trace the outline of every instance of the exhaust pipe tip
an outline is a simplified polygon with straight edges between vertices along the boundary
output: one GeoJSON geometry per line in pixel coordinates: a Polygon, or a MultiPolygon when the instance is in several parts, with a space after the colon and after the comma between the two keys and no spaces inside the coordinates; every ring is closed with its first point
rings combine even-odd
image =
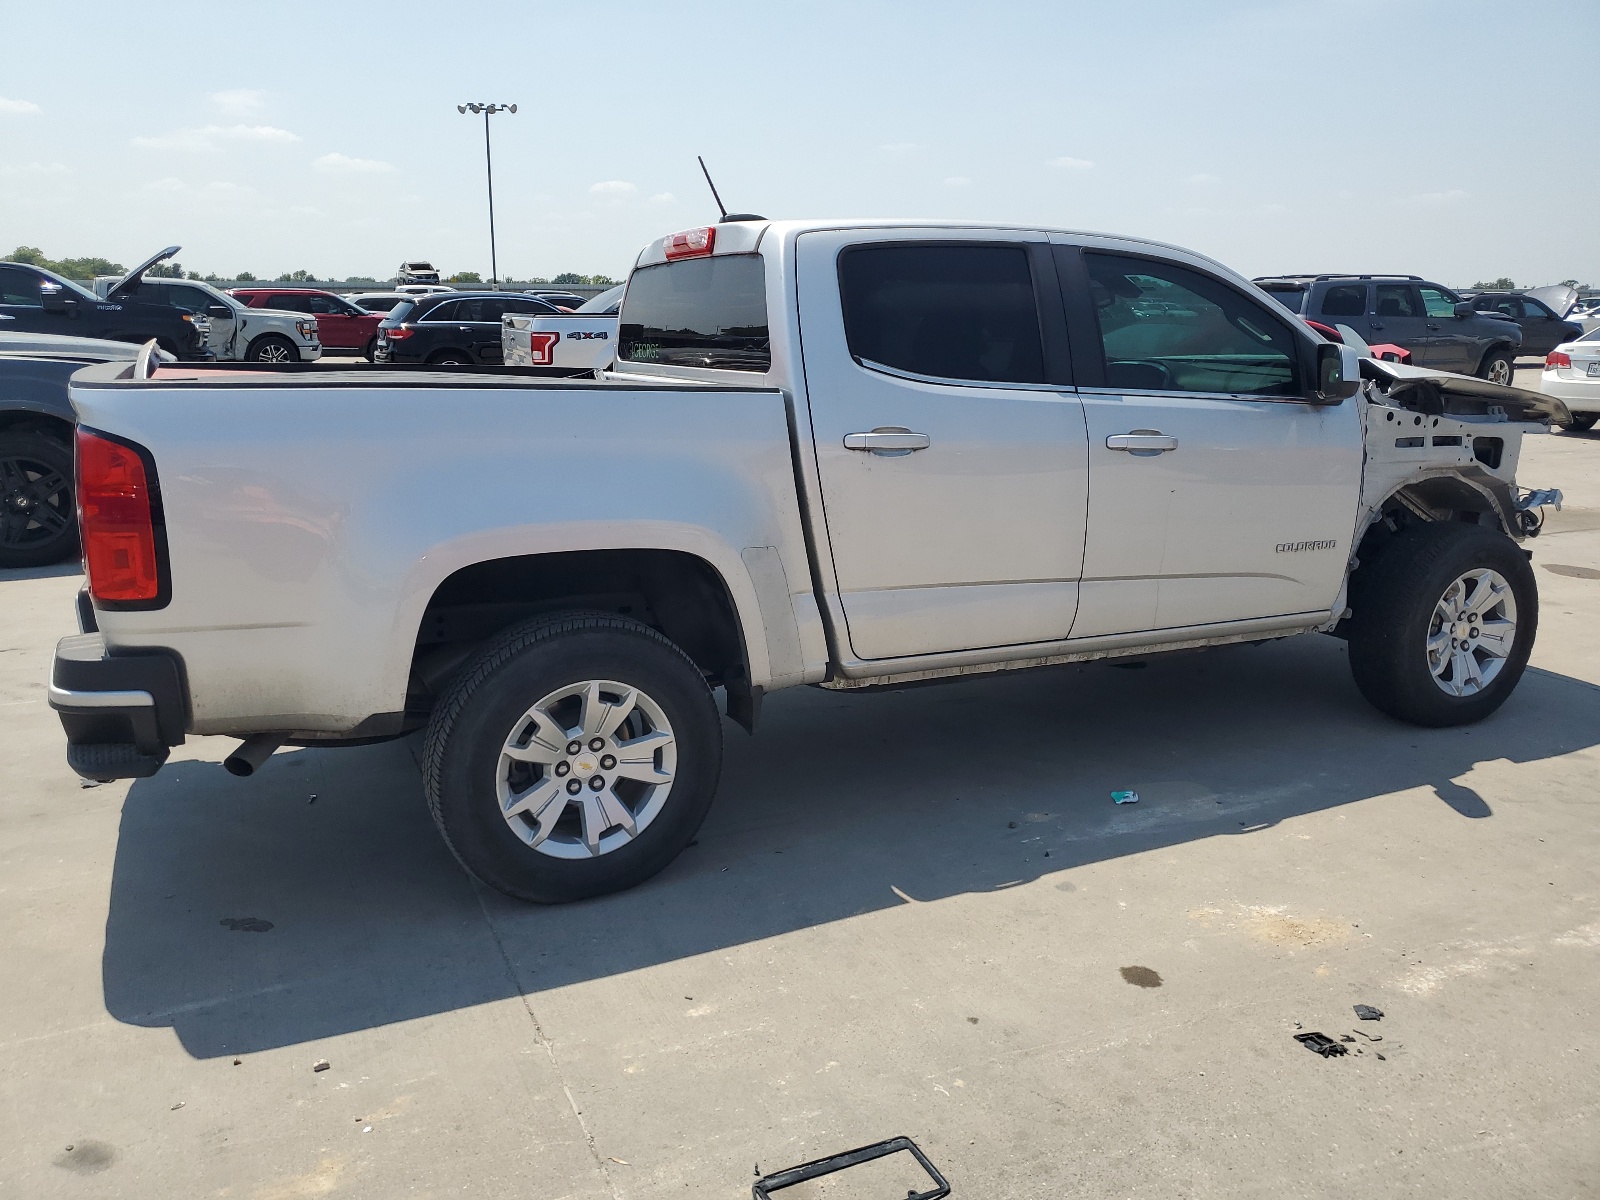
{"type": "Polygon", "coordinates": [[[232,775],[242,778],[252,776],[282,743],[282,735],[264,733],[254,735],[244,740],[224,761],[223,766],[232,775]]]}

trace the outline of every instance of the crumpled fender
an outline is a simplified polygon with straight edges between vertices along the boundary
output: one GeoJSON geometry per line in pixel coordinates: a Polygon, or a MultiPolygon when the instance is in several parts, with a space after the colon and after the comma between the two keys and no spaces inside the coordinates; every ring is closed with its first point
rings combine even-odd
{"type": "Polygon", "coordinates": [[[1429,415],[1487,415],[1491,408],[1498,409],[1511,421],[1565,424],[1570,421],[1570,413],[1563,401],[1537,392],[1493,383],[1473,377],[1395,362],[1362,357],[1360,364],[1362,378],[1375,385],[1392,404],[1429,415]]]}

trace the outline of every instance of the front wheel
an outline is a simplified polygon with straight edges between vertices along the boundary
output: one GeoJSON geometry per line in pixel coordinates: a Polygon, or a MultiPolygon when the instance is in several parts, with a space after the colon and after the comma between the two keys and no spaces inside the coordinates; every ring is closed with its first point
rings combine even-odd
{"type": "Polygon", "coordinates": [[[1483,360],[1478,373],[1480,377],[1492,383],[1503,385],[1510,385],[1514,377],[1514,360],[1512,352],[1504,349],[1490,350],[1483,360]]]}
{"type": "Polygon", "coordinates": [[[362,353],[364,357],[369,363],[375,361],[375,357],[377,344],[377,340],[375,336],[368,340],[363,348],[362,353]]]}
{"type": "Polygon", "coordinates": [[[17,568],[47,565],[73,556],[79,545],[73,490],[73,456],[71,448],[39,431],[14,431],[0,434],[0,568],[17,568]]]}
{"type": "Polygon", "coordinates": [[[246,354],[247,361],[279,365],[298,362],[299,356],[295,345],[286,338],[278,335],[264,335],[251,344],[246,354]]]}
{"type": "Polygon", "coordinates": [[[535,619],[501,634],[469,663],[436,707],[426,737],[422,771],[430,808],[445,841],[465,868],[485,884],[516,898],[557,904],[627,889],[661,871],[692,839],[710,807],[721,770],[721,724],[704,677],[687,656],[663,636],[639,622],[599,612],[535,619]]]}
{"type": "Polygon", "coordinates": [[[1535,578],[1526,555],[1507,535],[1486,526],[1427,522],[1398,534],[1369,567],[1371,577],[1351,582],[1357,602],[1349,628],[1349,660],[1358,687],[1367,700],[1385,713],[1418,725],[1440,727],[1477,722],[1495,711],[1513,691],[1529,659],[1537,628],[1538,600],[1535,578]]]}

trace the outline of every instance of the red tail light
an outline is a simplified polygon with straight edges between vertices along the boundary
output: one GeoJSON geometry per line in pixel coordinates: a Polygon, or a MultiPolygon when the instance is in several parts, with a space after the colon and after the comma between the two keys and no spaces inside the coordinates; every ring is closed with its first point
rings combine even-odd
{"type": "Polygon", "coordinates": [[[80,427],[76,435],[77,500],[84,558],[90,593],[95,602],[110,608],[158,608],[167,602],[164,535],[152,464],[139,448],[80,427]]]}
{"type": "Polygon", "coordinates": [[[547,332],[529,331],[531,361],[535,365],[552,365],[554,348],[560,338],[559,332],[547,332]]]}
{"type": "Polygon", "coordinates": [[[1546,369],[1563,368],[1571,368],[1572,364],[1570,355],[1564,352],[1553,351],[1548,354],[1544,364],[1546,369]]]}
{"type": "Polygon", "coordinates": [[[382,331],[385,337],[391,341],[395,341],[402,340],[411,336],[416,331],[412,328],[403,325],[397,327],[386,329],[382,331]]]}
{"type": "Polygon", "coordinates": [[[715,227],[702,227],[673,234],[664,240],[664,252],[666,259],[671,260],[688,257],[709,255],[713,253],[716,233],[715,227]]]}

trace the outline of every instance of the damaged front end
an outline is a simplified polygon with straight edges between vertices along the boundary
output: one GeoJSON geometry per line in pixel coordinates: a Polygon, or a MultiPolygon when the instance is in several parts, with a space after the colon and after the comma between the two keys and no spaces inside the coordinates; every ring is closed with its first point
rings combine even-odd
{"type": "Polygon", "coordinates": [[[1529,490],[1518,487],[1516,474],[1523,435],[1548,432],[1550,425],[1571,419],[1562,401],[1542,394],[1439,371],[1367,358],[1360,360],[1364,383],[1366,464],[1363,480],[1364,529],[1381,522],[1393,528],[1410,520],[1455,521],[1497,525],[1518,540],[1538,534],[1544,505],[1560,508],[1562,494],[1556,489],[1529,490]]]}

